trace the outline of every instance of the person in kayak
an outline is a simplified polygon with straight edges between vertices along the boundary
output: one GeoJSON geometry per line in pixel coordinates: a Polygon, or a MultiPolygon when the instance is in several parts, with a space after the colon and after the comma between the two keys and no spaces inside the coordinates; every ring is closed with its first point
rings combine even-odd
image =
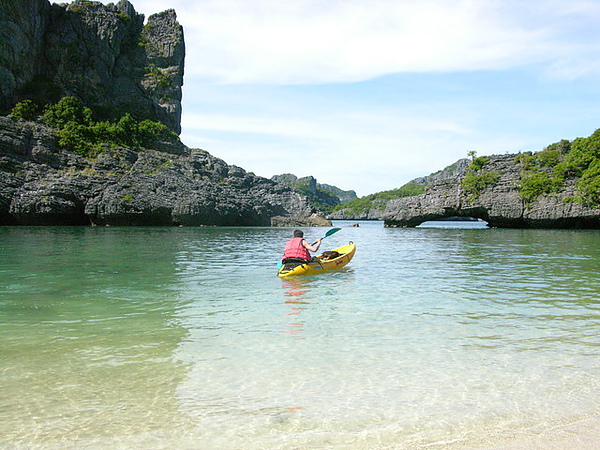
{"type": "Polygon", "coordinates": [[[310,252],[317,252],[321,244],[322,238],[319,238],[314,245],[309,244],[304,238],[303,232],[300,230],[295,230],[293,234],[294,237],[286,243],[284,253],[282,258],[282,262],[301,262],[312,261],[314,257],[311,257],[310,252]]]}

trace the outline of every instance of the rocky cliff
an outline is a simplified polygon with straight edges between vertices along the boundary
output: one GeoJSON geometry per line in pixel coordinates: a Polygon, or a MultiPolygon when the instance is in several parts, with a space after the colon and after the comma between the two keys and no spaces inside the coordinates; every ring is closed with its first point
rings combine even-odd
{"type": "Polygon", "coordinates": [[[178,24],[174,10],[150,16],[144,25],[144,15],[137,13],[131,3],[126,0],[106,5],[99,2],[78,0],[68,5],[50,4],[48,0],[0,0],[0,114],[6,114],[21,99],[30,99],[41,105],[56,101],[65,96],[75,96],[94,111],[100,120],[115,119],[128,112],[137,120],[148,119],[161,122],[177,133],[180,132],[181,105],[185,50],[182,27],[178,24]]]}
{"type": "Polygon", "coordinates": [[[112,4],[79,0],[69,4],[52,5],[46,0],[0,0],[0,112],[5,115],[22,99],[32,100],[39,105],[55,105],[59,98],[74,98],[93,112],[94,123],[85,119],[63,129],[49,128],[46,116],[33,121],[18,120],[18,115],[0,117],[0,225],[243,225],[264,226],[285,224],[282,218],[293,218],[295,222],[314,224],[316,211],[307,198],[290,188],[228,164],[203,150],[189,149],[177,139],[156,137],[153,142],[130,148],[114,140],[109,143],[86,141],[86,134],[102,122],[104,133],[117,121],[126,127],[145,120],[162,123],[176,133],[180,132],[181,90],[183,79],[184,47],[183,31],[173,10],[150,16],[147,21],[125,0],[112,4]],[[66,129],[70,138],[80,137],[77,147],[69,148],[66,129]]]}
{"type": "Polygon", "coordinates": [[[274,181],[288,186],[292,188],[299,188],[304,189],[315,195],[321,190],[329,193],[336,197],[341,203],[346,202],[357,198],[356,192],[353,190],[343,190],[335,186],[316,182],[318,181],[312,176],[303,177],[299,178],[293,174],[285,173],[287,174],[276,175],[271,178],[274,181]]]}
{"type": "Polygon", "coordinates": [[[409,227],[418,225],[425,221],[455,216],[472,217],[483,219],[493,227],[528,228],[600,228],[600,207],[589,206],[578,200],[577,178],[568,178],[555,192],[547,192],[530,199],[524,198],[520,189],[523,182],[524,164],[516,155],[498,155],[484,158],[485,162],[477,172],[476,180],[488,180],[476,186],[476,190],[470,189],[465,180],[469,176],[470,164],[454,164],[455,170],[446,172],[446,176],[442,176],[429,179],[430,184],[422,195],[392,200],[388,202],[382,217],[386,226],[397,227],[409,227]]]}
{"type": "Polygon", "coordinates": [[[152,149],[133,150],[121,147],[107,147],[97,158],[89,159],[58,147],[54,131],[42,124],[15,120],[8,117],[0,117],[0,225],[227,225],[270,226],[273,218],[280,216],[307,218],[316,212],[306,198],[287,187],[268,179],[256,176],[238,167],[230,165],[202,150],[189,149],[179,142],[155,142],[152,149]]]}

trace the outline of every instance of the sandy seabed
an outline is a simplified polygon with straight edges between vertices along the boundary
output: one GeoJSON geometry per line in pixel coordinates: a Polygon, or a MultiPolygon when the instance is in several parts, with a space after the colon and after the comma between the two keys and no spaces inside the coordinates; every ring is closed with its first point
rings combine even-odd
{"type": "MultiPolygon", "coordinates": [[[[563,423],[559,422],[552,426],[545,427],[543,431],[538,432],[534,429],[517,431],[513,433],[507,432],[497,435],[491,434],[484,441],[477,443],[470,439],[462,442],[446,443],[438,443],[424,446],[421,448],[452,450],[600,450],[600,416],[589,416],[571,422],[563,423]]],[[[399,449],[408,448],[401,445],[394,448],[399,449]]]]}

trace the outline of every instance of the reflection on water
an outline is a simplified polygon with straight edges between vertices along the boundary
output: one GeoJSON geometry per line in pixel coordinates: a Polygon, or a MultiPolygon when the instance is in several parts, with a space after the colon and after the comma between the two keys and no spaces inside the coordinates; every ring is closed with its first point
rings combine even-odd
{"type": "Polygon", "coordinates": [[[302,331],[304,331],[304,318],[299,317],[303,311],[307,310],[310,303],[304,299],[304,298],[310,289],[310,284],[311,280],[309,279],[299,277],[295,278],[291,277],[281,279],[285,298],[284,303],[289,306],[290,310],[287,314],[293,321],[288,323],[287,333],[292,337],[301,338],[302,331]]]}
{"type": "Polygon", "coordinates": [[[305,277],[286,277],[281,279],[284,296],[290,298],[286,300],[286,303],[296,301],[300,303],[303,297],[309,292],[310,288],[311,278],[305,277]]]}

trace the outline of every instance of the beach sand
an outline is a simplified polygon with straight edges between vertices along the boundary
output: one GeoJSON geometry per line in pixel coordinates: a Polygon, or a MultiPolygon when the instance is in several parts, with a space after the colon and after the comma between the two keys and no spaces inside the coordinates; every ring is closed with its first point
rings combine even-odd
{"type": "Polygon", "coordinates": [[[504,433],[497,435],[492,434],[486,438],[484,442],[477,443],[469,439],[460,442],[432,444],[425,447],[431,449],[458,450],[600,450],[600,416],[586,416],[568,421],[558,421],[547,426],[542,430],[530,429],[504,433]]]}

